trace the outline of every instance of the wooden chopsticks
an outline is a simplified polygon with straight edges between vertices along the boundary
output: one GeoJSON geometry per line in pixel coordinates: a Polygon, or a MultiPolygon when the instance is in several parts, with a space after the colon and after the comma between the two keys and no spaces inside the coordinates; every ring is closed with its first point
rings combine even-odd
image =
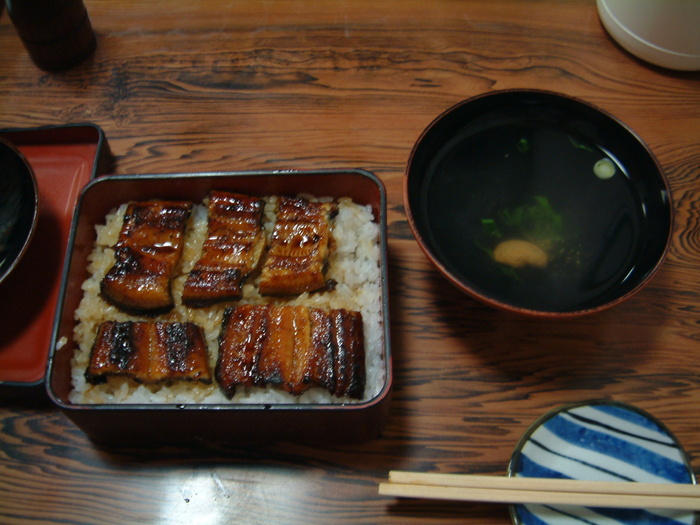
{"type": "Polygon", "coordinates": [[[622,508],[700,510],[700,486],[691,484],[589,481],[499,476],[424,473],[401,471],[390,471],[388,482],[379,484],[379,495],[412,498],[456,500],[515,504],[520,503],[622,508]]]}

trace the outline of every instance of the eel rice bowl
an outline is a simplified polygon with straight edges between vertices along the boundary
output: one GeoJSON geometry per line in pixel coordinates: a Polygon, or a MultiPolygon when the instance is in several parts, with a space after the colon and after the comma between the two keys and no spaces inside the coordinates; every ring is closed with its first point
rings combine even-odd
{"type": "MultiPolygon", "coordinates": [[[[76,346],[71,364],[72,388],[68,400],[73,404],[345,404],[367,401],[377,396],[385,383],[386,366],[383,353],[382,293],[380,263],[379,226],[374,220],[371,207],[356,203],[348,198],[340,198],[332,230],[335,248],[328,260],[327,277],[337,283],[331,290],[288,297],[272,297],[260,295],[258,287],[260,276],[253,275],[243,285],[242,298],[234,303],[228,302],[200,308],[189,307],[182,304],[182,292],[189,272],[199,258],[207,232],[207,208],[202,202],[195,202],[186,229],[180,271],[171,284],[175,306],[171,311],[157,316],[144,317],[124,312],[102,299],[99,284],[114,262],[114,247],[122,225],[127,203],[111,211],[103,223],[95,226],[96,240],[89,258],[88,277],[82,284],[83,296],[75,315],[74,339],[76,346]],[[312,388],[299,395],[293,395],[273,386],[239,388],[231,399],[227,398],[216,383],[206,384],[195,381],[168,382],[156,385],[140,384],[126,377],[112,377],[104,384],[91,384],[86,381],[85,374],[98,326],[103,322],[149,321],[195,323],[204,330],[211,371],[215,369],[222,323],[227,307],[238,304],[303,306],[327,309],[345,309],[361,312],[364,324],[366,385],[363,398],[336,397],[321,388],[312,388]]],[[[264,228],[268,239],[274,228],[276,203],[279,196],[265,196],[264,228]]],[[[330,200],[323,198],[303,196],[311,200],[330,200]]]]}

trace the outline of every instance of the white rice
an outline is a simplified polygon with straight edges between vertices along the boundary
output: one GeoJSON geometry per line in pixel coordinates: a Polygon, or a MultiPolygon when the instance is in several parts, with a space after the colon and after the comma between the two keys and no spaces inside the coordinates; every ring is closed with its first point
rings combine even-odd
{"type": "MultiPolygon", "coordinates": [[[[320,388],[313,388],[296,397],[272,386],[265,388],[240,388],[230,401],[222,393],[215,381],[209,386],[194,381],[159,385],[140,385],[126,378],[110,378],[106,384],[94,385],[87,383],[84,376],[98,325],[104,321],[148,320],[195,323],[202,327],[206,336],[212,374],[218,355],[218,337],[225,309],[230,303],[199,309],[184,306],[181,302],[181,294],[187,273],[199,257],[207,228],[207,210],[204,204],[195,205],[186,230],[181,269],[172,286],[175,308],[167,314],[152,318],[130,315],[105,302],[100,295],[100,282],[114,262],[113,246],[117,241],[127,204],[107,215],[104,224],[96,226],[96,239],[94,248],[88,259],[90,276],[82,285],[83,297],[75,314],[77,323],[74,329],[75,352],[72,362],[72,390],[68,399],[74,404],[151,403],[155,404],[230,403],[272,404],[287,403],[355,403],[359,401],[346,398],[337,398],[320,388]]],[[[363,402],[379,395],[385,381],[379,238],[379,225],[374,222],[371,207],[359,205],[346,198],[338,199],[339,212],[334,221],[332,233],[337,247],[329,259],[327,277],[338,282],[334,290],[315,294],[306,293],[290,299],[263,297],[257,292],[257,279],[243,285],[243,297],[237,304],[261,304],[268,303],[312,306],[322,308],[343,308],[362,312],[364,326],[366,361],[366,387],[363,402]]],[[[276,197],[265,197],[264,227],[269,236],[274,224],[276,197]]]]}

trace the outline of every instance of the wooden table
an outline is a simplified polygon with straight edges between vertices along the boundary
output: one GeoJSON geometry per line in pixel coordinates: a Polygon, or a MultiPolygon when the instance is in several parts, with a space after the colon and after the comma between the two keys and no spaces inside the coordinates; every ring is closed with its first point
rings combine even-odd
{"type": "Polygon", "coordinates": [[[100,43],[93,58],[69,71],[50,75],[32,66],[4,11],[0,17],[0,127],[28,127],[79,122],[94,122],[106,132],[118,174],[263,169],[363,168],[380,176],[388,191],[390,297],[395,390],[386,427],[381,438],[357,445],[317,447],[286,444],[240,447],[110,449],[93,445],[64,415],[46,403],[20,403],[7,398],[0,409],[0,522],[5,523],[463,523],[509,523],[506,506],[393,499],[377,496],[377,486],[391,469],[443,472],[503,474],[518,438],[539,415],[564,403],[601,397],[631,403],[661,418],[686,448],[695,471],[700,473],[700,111],[699,74],[666,71],[642,63],[614,44],[601,26],[593,0],[411,0],[357,1],[85,0],[100,43]],[[626,303],[599,314],[557,322],[514,317],[493,310],[459,293],[431,267],[408,230],[402,199],[402,178],[409,151],[423,129],[443,110],[470,96],[507,88],[545,88],[580,97],[619,117],[651,147],[666,172],[674,200],[675,231],[668,259],[650,284],[626,303]]]}

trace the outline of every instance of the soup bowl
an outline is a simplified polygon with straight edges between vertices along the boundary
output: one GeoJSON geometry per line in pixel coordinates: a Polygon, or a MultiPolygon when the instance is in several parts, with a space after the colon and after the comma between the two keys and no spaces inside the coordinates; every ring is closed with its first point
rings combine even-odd
{"type": "Polygon", "coordinates": [[[438,270],[460,290],[493,307],[521,314],[553,317],[581,315],[606,309],[637,293],[655,274],[665,258],[672,233],[672,207],[668,186],[659,164],[647,146],[630,129],[613,116],[584,101],[557,93],[535,90],[506,90],[480,95],[457,104],[435,119],[420,136],[410,155],[404,179],[404,199],[408,222],[421,248],[438,270]]]}
{"type": "MultiPolygon", "coordinates": [[[[50,399],[94,442],[109,445],[173,444],[177,445],[243,443],[297,442],[318,445],[357,442],[375,438],[381,431],[388,415],[392,387],[386,243],[386,196],[383,184],[374,174],[360,170],[320,170],[312,171],[145,174],[101,176],[84,187],[79,197],[71,228],[47,368],[47,391],[50,399]],[[117,211],[127,203],[160,200],[186,201],[193,205],[192,220],[187,229],[185,245],[192,245],[198,223],[206,228],[207,212],[203,203],[212,190],[258,197],[305,195],[362,205],[364,215],[340,212],[333,222],[337,258],[329,261],[328,268],[337,278],[337,287],[327,292],[286,298],[261,296],[254,277],[246,285],[246,294],[257,295],[258,302],[281,306],[295,300],[295,305],[325,308],[330,304],[351,306],[353,300],[362,310],[365,341],[365,384],[362,399],[346,399],[316,387],[295,395],[274,384],[239,387],[235,395],[227,397],[215,372],[218,338],[225,309],[239,305],[238,300],[192,308],[182,306],[180,290],[172,289],[179,306],[152,321],[181,318],[200,326],[214,346],[210,350],[211,383],[193,381],[140,384],[123,375],[96,384],[85,377],[97,332],[94,325],[113,318],[128,323],[143,318],[105,302],[100,293],[99,260],[106,256],[111,267],[113,255],[102,247],[115,243],[123,222],[117,211]]],[[[268,205],[268,213],[262,220],[268,224],[274,214],[268,205]]],[[[257,364],[250,371],[257,374],[257,364]]]]}

